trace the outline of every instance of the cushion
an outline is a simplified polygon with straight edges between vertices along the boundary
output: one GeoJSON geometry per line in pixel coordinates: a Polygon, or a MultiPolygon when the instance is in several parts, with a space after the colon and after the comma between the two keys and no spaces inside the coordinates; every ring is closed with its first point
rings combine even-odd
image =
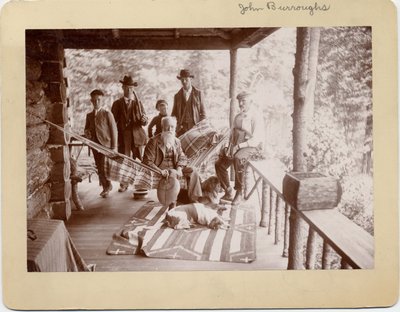
{"type": "Polygon", "coordinates": [[[212,143],[213,139],[216,134],[216,130],[211,127],[207,120],[203,120],[198,123],[191,129],[178,138],[180,139],[182,148],[186,156],[190,158],[203,148],[212,143]]]}

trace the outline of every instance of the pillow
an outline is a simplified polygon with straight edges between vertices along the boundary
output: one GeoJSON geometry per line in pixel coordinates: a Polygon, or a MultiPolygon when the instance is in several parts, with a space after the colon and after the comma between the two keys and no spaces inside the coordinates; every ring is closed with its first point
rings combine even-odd
{"type": "Polygon", "coordinates": [[[188,158],[190,158],[203,148],[212,143],[213,139],[216,134],[216,130],[211,127],[207,120],[203,120],[198,123],[191,129],[179,137],[183,151],[188,158]]]}

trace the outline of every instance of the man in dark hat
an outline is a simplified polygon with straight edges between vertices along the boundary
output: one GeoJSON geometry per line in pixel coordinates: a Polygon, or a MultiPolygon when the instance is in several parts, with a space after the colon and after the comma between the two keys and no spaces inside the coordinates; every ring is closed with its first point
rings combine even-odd
{"type": "Polygon", "coordinates": [[[182,87],[174,97],[174,103],[171,115],[176,117],[177,121],[177,136],[180,136],[190,129],[196,124],[200,121],[206,118],[206,114],[204,105],[201,93],[199,90],[192,86],[192,79],[195,77],[186,69],[182,69],[177,77],[181,81],[182,87]]]}
{"type": "Polygon", "coordinates": [[[263,116],[254,109],[250,93],[246,92],[242,92],[237,95],[240,112],[235,116],[231,131],[229,146],[226,149],[225,154],[221,155],[215,164],[216,174],[220,181],[222,187],[225,191],[225,194],[222,198],[223,200],[232,201],[232,204],[239,204],[243,196],[243,190],[245,166],[248,160],[263,158],[263,143],[265,139],[263,116]],[[233,163],[235,174],[235,183],[234,187],[236,191],[235,197],[233,198],[233,191],[229,182],[228,169],[233,163]]]}
{"type": "MultiPolygon", "coordinates": [[[[101,98],[105,94],[100,90],[97,89],[90,92],[91,102],[93,106],[93,111],[86,115],[85,136],[93,141],[113,150],[117,151],[117,130],[115,121],[112,113],[104,108],[101,107],[101,98]]],[[[105,198],[112,189],[111,181],[105,176],[104,169],[104,164],[105,156],[94,149],[92,149],[94,158],[98,173],[100,183],[104,190],[99,195],[105,198]]]]}
{"type": "Polygon", "coordinates": [[[167,116],[168,114],[167,110],[168,106],[168,103],[164,100],[158,100],[156,104],[156,108],[159,113],[158,115],[153,118],[149,124],[148,129],[148,137],[150,138],[162,132],[161,120],[162,118],[167,116]],[[156,128],[154,134],[153,131],[154,127],[156,128]]]}
{"type": "MultiPolygon", "coordinates": [[[[134,81],[131,76],[124,76],[123,80],[121,80],[123,92],[123,97],[115,101],[112,106],[112,111],[117,125],[118,133],[118,152],[133,158],[136,159],[142,160],[144,148],[147,141],[146,131],[142,128],[147,124],[148,120],[143,106],[134,90],[138,83],[134,81]]],[[[127,184],[121,183],[118,191],[123,192],[127,190],[128,186],[127,184]]]]}

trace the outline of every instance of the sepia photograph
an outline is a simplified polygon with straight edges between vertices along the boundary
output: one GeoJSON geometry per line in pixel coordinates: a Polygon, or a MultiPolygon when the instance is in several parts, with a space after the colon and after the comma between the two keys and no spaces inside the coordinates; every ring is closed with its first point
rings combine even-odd
{"type": "Polygon", "coordinates": [[[13,310],[140,310],[343,308],[389,307],[399,299],[398,224],[398,94],[396,9],[390,0],[249,1],[237,0],[190,0],[90,1],[39,0],[5,3],[0,12],[1,133],[2,293],[4,307],[13,310]]]}
{"type": "Polygon", "coordinates": [[[372,48],[371,27],[263,27],[255,28],[88,29],[26,30],[26,96],[28,271],[115,271],[361,269],[374,269],[372,48]]]}

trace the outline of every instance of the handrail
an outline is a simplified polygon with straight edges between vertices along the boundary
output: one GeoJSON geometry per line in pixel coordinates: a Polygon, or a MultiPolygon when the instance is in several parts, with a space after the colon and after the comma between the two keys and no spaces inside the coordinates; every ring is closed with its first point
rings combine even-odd
{"type": "MultiPolygon", "coordinates": [[[[332,248],[342,259],[342,268],[367,269],[372,269],[374,265],[374,237],[335,209],[329,209],[302,211],[296,209],[286,202],[282,192],[282,183],[285,172],[277,170],[274,166],[274,162],[270,160],[262,160],[260,161],[248,161],[248,168],[253,170],[263,181],[262,215],[260,225],[268,228],[268,234],[275,232],[275,243],[279,243],[282,232],[279,228],[281,221],[282,213],[285,215],[283,236],[284,236],[283,256],[288,256],[288,248],[290,251],[289,238],[289,214],[293,212],[308,224],[310,231],[307,244],[307,257],[315,256],[315,241],[313,237],[313,230],[323,239],[324,245],[324,257],[332,248]],[[273,224],[275,227],[275,231],[271,231],[273,224]],[[271,217],[275,214],[275,219],[271,217]]],[[[314,261],[306,260],[310,263],[310,268],[313,268],[314,261]]]]}

